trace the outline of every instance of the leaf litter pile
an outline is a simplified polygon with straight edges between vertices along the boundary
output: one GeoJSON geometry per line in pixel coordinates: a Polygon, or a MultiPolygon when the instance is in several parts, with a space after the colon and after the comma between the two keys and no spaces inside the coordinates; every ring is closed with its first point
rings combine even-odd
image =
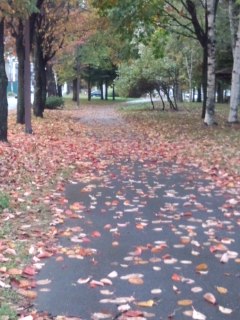
{"type": "MultiPolygon", "coordinates": [[[[238,130],[230,128],[225,140],[215,136],[217,131],[222,132],[222,128],[208,129],[183,126],[180,131],[177,120],[141,115],[120,115],[110,107],[96,107],[74,111],[48,112],[45,119],[34,120],[34,135],[27,136],[10,120],[9,144],[0,144],[1,169],[0,174],[1,191],[9,196],[10,205],[1,212],[0,269],[1,307],[11,300],[16,319],[141,319],[237,319],[240,312],[240,265],[239,246],[240,206],[239,153],[236,142],[238,130]]],[[[14,319],[14,315],[6,312],[3,319],[14,319]]]]}

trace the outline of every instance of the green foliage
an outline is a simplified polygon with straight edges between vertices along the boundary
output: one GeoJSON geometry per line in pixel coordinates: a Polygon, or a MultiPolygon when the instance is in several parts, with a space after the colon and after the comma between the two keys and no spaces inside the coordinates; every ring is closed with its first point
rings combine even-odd
{"type": "Polygon", "coordinates": [[[16,320],[17,319],[17,315],[16,312],[11,309],[8,305],[4,304],[0,306],[0,319],[16,320]]]}
{"type": "Polygon", "coordinates": [[[132,96],[139,96],[145,93],[149,93],[161,87],[161,82],[169,86],[172,85],[175,75],[177,68],[175,61],[167,57],[160,58],[156,59],[152,48],[143,46],[140,49],[140,58],[129,63],[124,63],[120,66],[119,71],[119,76],[116,82],[116,89],[120,95],[125,96],[131,95],[132,96]]]}
{"type": "Polygon", "coordinates": [[[51,97],[47,97],[45,107],[47,109],[52,109],[50,110],[62,108],[64,105],[64,99],[62,97],[54,96],[49,96],[51,97]]]}
{"type": "Polygon", "coordinates": [[[10,203],[8,195],[4,194],[6,193],[0,192],[0,211],[1,213],[4,209],[8,208],[10,203]]]}

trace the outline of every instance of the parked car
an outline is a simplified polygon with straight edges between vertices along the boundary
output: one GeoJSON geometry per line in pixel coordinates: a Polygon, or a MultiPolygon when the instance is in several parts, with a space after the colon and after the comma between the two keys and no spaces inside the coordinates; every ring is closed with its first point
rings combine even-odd
{"type": "Polygon", "coordinates": [[[101,97],[101,91],[99,90],[95,90],[91,92],[91,97],[101,97]]]}

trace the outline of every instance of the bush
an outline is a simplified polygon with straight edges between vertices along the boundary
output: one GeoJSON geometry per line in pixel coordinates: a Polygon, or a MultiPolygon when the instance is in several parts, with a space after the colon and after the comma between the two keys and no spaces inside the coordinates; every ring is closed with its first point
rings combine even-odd
{"type": "Polygon", "coordinates": [[[5,209],[9,207],[9,197],[5,194],[1,192],[0,193],[0,212],[1,212],[5,209]]]}
{"type": "Polygon", "coordinates": [[[47,97],[46,102],[45,108],[48,109],[56,109],[63,108],[64,104],[64,99],[62,97],[54,96],[49,96],[51,97],[47,97]]]}

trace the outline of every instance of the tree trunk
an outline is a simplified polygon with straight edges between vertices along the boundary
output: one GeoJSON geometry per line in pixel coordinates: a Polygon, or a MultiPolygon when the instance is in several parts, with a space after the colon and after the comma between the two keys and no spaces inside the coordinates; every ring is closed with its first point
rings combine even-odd
{"type": "Polygon", "coordinates": [[[202,78],[202,82],[203,98],[202,103],[203,101],[202,112],[202,119],[206,118],[205,117],[206,111],[207,100],[207,96],[208,78],[208,49],[209,48],[205,47],[203,49],[203,63],[202,78]]]}
{"type": "Polygon", "coordinates": [[[234,14],[234,2],[233,0],[229,0],[228,3],[229,22],[230,26],[231,39],[232,51],[233,56],[234,58],[234,54],[236,42],[237,36],[237,32],[234,21],[237,17],[234,14]]]}
{"type": "Polygon", "coordinates": [[[91,80],[89,76],[88,81],[88,101],[91,101],[91,80]]]}
{"type": "Polygon", "coordinates": [[[58,84],[57,87],[57,94],[60,98],[61,97],[63,96],[62,91],[62,85],[58,84]]]}
{"type": "Polygon", "coordinates": [[[108,100],[108,82],[106,79],[105,84],[105,100],[108,100]]]}
{"type": "Polygon", "coordinates": [[[115,98],[116,95],[115,94],[115,85],[113,82],[112,89],[112,100],[115,100],[116,96],[115,98]]]}
{"type": "Polygon", "coordinates": [[[7,93],[7,89],[8,81],[5,68],[4,53],[4,19],[1,19],[0,24],[0,98],[1,96],[0,103],[0,141],[4,141],[5,142],[7,141],[8,121],[8,110],[7,93]]]}
{"type": "Polygon", "coordinates": [[[34,103],[34,115],[37,117],[43,117],[44,108],[45,106],[44,105],[45,101],[44,100],[44,96],[46,92],[46,81],[44,85],[44,77],[46,80],[45,71],[45,66],[41,44],[41,42],[38,35],[36,33],[35,38],[34,59],[35,82],[34,103]]]}
{"type": "Polygon", "coordinates": [[[52,64],[47,64],[46,74],[47,80],[47,95],[50,96],[57,96],[57,90],[55,78],[52,66],[52,64]]]}
{"type": "Polygon", "coordinates": [[[73,79],[73,96],[72,100],[76,102],[77,100],[77,79],[73,79]]]}
{"type": "Polygon", "coordinates": [[[217,86],[217,101],[218,103],[222,103],[224,102],[223,89],[222,82],[220,81],[218,81],[217,86]]]}
{"type": "Polygon", "coordinates": [[[25,133],[32,134],[31,115],[31,75],[30,54],[30,25],[29,18],[25,21],[24,26],[24,45],[25,49],[24,70],[24,96],[25,116],[25,133]]]}
{"type": "Polygon", "coordinates": [[[230,106],[230,110],[228,118],[228,122],[233,123],[239,122],[238,121],[238,108],[240,100],[240,18],[239,21],[237,36],[237,39],[234,52],[234,59],[232,75],[231,89],[230,106]]]}
{"type": "Polygon", "coordinates": [[[24,124],[25,122],[25,117],[24,96],[24,69],[25,51],[23,33],[23,24],[21,20],[19,22],[19,30],[18,35],[16,38],[16,49],[18,61],[18,84],[17,105],[17,117],[16,122],[20,124],[24,124]]]}
{"type": "Polygon", "coordinates": [[[197,89],[197,102],[201,103],[202,101],[202,90],[201,86],[198,86],[197,89]]]}
{"type": "Polygon", "coordinates": [[[215,81],[216,75],[215,77],[216,54],[216,29],[215,25],[217,5],[218,5],[218,0],[208,0],[207,3],[208,30],[208,71],[207,92],[207,96],[206,111],[204,121],[205,124],[210,125],[216,124],[215,119],[215,81]]]}

